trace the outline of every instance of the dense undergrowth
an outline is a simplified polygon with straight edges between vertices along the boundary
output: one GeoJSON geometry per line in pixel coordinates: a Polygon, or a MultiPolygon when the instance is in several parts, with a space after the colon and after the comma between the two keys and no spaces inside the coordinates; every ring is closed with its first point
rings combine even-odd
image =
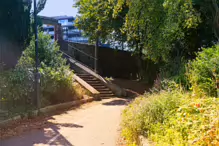
{"type": "Polygon", "coordinates": [[[211,48],[205,49],[201,52],[197,54],[197,58],[186,65],[187,71],[185,77],[190,83],[190,90],[186,90],[182,85],[176,83],[172,80],[165,79],[159,84],[159,88],[138,98],[123,111],[122,130],[123,135],[127,140],[130,145],[138,145],[138,136],[142,135],[148,138],[155,145],[170,146],[168,145],[185,146],[193,145],[210,146],[219,146],[219,105],[218,90],[217,86],[219,77],[219,45],[211,48]]]}
{"type": "MultiPolygon", "coordinates": [[[[79,99],[84,97],[82,96],[87,93],[88,92],[73,80],[73,72],[66,63],[66,60],[62,58],[62,54],[59,52],[59,48],[57,43],[51,43],[51,39],[49,35],[45,35],[41,32],[39,35],[39,58],[40,66],[39,70],[41,75],[40,94],[41,108],[49,105],[61,103],[79,99]]],[[[19,60],[17,65],[14,70],[5,71],[0,73],[0,97],[1,109],[8,110],[13,113],[24,112],[35,108],[35,95],[36,95],[34,91],[35,87],[34,77],[35,69],[35,38],[33,37],[31,41],[29,46],[25,49],[22,56],[19,60]]]]}

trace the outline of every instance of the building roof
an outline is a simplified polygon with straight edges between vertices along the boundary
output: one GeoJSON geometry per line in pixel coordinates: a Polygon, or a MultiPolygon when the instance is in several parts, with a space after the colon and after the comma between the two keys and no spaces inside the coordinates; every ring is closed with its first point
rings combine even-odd
{"type": "Polygon", "coordinates": [[[57,20],[70,19],[76,19],[72,16],[68,16],[64,15],[66,16],[58,16],[50,17],[57,20]]]}
{"type": "Polygon", "coordinates": [[[45,25],[46,24],[52,24],[57,25],[58,24],[58,20],[55,19],[51,17],[41,16],[39,16],[45,25]]]}

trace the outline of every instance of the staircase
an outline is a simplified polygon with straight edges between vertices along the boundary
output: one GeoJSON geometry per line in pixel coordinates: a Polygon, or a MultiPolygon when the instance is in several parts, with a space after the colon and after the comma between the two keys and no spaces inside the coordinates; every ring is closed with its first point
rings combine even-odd
{"type": "Polygon", "coordinates": [[[77,77],[78,76],[90,85],[99,92],[100,92],[99,97],[103,99],[106,98],[108,98],[115,97],[114,93],[107,87],[98,79],[91,75],[87,73],[79,74],[81,73],[77,74],[76,72],[77,77]]]}
{"type": "Polygon", "coordinates": [[[88,84],[97,91],[99,92],[98,97],[98,98],[103,99],[109,98],[116,97],[112,90],[106,86],[103,82],[103,80],[98,78],[98,77],[93,74],[95,74],[97,75],[94,71],[85,65],[78,61],[77,61],[73,58],[67,54],[63,52],[60,52],[64,55],[62,56],[67,59],[67,63],[69,64],[71,69],[74,70],[74,73],[85,82],[88,84]]]}

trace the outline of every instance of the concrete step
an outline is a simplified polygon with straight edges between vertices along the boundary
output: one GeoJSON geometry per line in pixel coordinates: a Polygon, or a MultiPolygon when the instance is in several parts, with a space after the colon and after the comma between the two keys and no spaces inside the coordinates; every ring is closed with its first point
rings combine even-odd
{"type": "Polygon", "coordinates": [[[107,87],[98,79],[89,74],[77,74],[77,76],[79,76],[81,78],[90,85],[94,88],[100,92],[100,96],[101,98],[105,98],[110,97],[108,98],[112,97],[116,97],[115,96],[111,90],[107,87]]]}
{"type": "Polygon", "coordinates": [[[106,87],[107,88],[98,89],[99,92],[110,91],[112,91],[110,89],[106,87]]]}
{"type": "Polygon", "coordinates": [[[91,86],[94,88],[98,91],[100,92],[103,91],[110,91],[112,90],[107,90],[108,88],[107,87],[102,85],[103,86],[91,86]]]}
{"type": "Polygon", "coordinates": [[[93,79],[93,76],[89,74],[77,74],[77,76],[82,77],[92,77],[93,79]]]}
{"type": "Polygon", "coordinates": [[[112,94],[102,94],[98,95],[102,98],[105,97],[114,97],[116,95],[112,94]]]}
{"type": "Polygon", "coordinates": [[[85,78],[87,82],[88,81],[100,81],[98,79],[94,78],[85,78]]]}
{"type": "Polygon", "coordinates": [[[97,80],[93,77],[89,77],[79,76],[81,79],[86,80],[97,80]]]}
{"type": "Polygon", "coordinates": [[[101,95],[102,94],[113,94],[113,92],[111,91],[99,91],[101,95]]]}
{"type": "Polygon", "coordinates": [[[89,84],[102,84],[100,81],[96,80],[97,81],[93,80],[94,81],[84,80],[89,84]]]}
{"type": "Polygon", "coordinates": [[[92,86],[99,91],[100,90],[104,89],[108,89],[106,86],[102,85],[98,86],[92,86]]]}
{"type": "Polygon", "coordinates": [[[103,84],[99,83],[89,83],[90,85],[94,87],[99,86],[105,86],[103,84]]]}

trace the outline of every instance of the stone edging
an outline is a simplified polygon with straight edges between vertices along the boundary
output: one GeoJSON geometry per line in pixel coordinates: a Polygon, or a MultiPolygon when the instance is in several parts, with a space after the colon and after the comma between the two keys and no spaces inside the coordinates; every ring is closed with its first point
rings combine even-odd
{"type": "MultiPolygon", "coordinates": [[[[53,111],[55,111],[59,109],[65,109],[75,106],[82,105],[82,104],[94,101],[95,99],[94,97],[90,97],[86,95],[83,95],[85,96],[83,97],[88,99],[84,99],[70,102],[64,103],[59,104],[45,107],[46,108],[41,108],[40,110],[36,110],[31,112],[31,116],[37,116],[41,114],[44,114],[49,113],[53,111]]],[[[28,118],[28,114],[24,114],[26,115],[24,116],[19,115],[11,118],[7,120],[5,120],[1,122],[0,123],[0,127],[4,127],[3,126],[8,124],[13,121],[22,119],[22,117],[24,118],[28,118]]]]}

